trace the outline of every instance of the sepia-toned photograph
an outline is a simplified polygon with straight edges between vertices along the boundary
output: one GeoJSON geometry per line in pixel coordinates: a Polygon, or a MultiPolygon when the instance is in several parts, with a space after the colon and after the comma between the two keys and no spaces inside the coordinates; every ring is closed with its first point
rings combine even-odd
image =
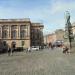
{"type": "Polygon", "coordinates": [[[0,75],[75,75],[75,1],[73,0],[0,0],[0,75]]]}

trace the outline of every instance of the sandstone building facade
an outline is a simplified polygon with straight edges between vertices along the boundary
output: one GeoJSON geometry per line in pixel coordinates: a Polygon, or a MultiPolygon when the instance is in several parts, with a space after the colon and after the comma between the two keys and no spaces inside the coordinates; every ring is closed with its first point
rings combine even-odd
{"type": "Polygon", "coordinates": [[[44,44],[47,44],[52,43],[56,41],[56,34],[54,33],[50,34],[49,34],[45,36],[44,37],[44,44]]]}
{"type": "Polygon", "coordinates": [[[64,41],[64,35],[65,31],[62,29],[57,29],[55,32],[56,36],[56,40],[64,41]]]}
{"type": "Polygon", "coordinates": [[[49,34],[44,36],[44,44],[49,44],[50,42],[53,43],[57,41],[64,41],[64,35],[65,31],[62,29],[58,29],[54,32],[56,33],[49,34]]]}
{"type": "Polygon", "coordinates": [[[37,45],[41,45],[43,42],[43,28],[44,26],[40,23],[32,23],[29,18],[24,18],[26,19],[0,19],[0,42],[3,42],[7,43],[10,47],[12,43],[15,43],[16,45],[16,47],[20,47],[29,48],[31,46],[37,45]]]}

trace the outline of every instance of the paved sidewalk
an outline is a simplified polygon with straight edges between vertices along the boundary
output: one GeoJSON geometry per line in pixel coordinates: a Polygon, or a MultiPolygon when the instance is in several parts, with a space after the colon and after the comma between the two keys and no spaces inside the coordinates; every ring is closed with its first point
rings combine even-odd
{"type": "Polygon", "coordinates": [[[13,56],[9,56],[6,54],[0,55],[0,75],[75,75],[75,53],[67,54],[63,54],[61,49],[59,49],[49,50],[47,49],[42,51],[38,51],[28,52],[29,53],[22,52],[14,53],[13,56]]]}

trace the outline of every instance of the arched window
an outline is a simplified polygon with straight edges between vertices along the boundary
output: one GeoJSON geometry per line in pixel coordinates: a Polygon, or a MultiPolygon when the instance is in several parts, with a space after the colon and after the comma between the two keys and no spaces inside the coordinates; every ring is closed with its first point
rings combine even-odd
{"type": "Polygon", "coordinates": [[[2,38],[7,38],[8,36],[8,31],[7,30],[3,30],[2,33],[2,38]]]}
{"type": "Polygon", "coordinates": [[[25,35],[25,30],[21,30],[20,32],[20,36],[21,40],[23,38],[25,38],[26,34],[25,35]]]}
{"type": "Polygon", "coordinates": [[[20,28],[22,30],[27,29],[27,26],[25,25],[21,25],[20,28]]]}
{"type": "Polygon", "coordinates": [[[13,29],[17,29],[17,25],[12,25],[11,27],[12,31],[13,29]]]}
{"type": "Polygon", "coordinates": [[[11,34],[11,38],[16,39],[17,37],[17,31],[15,30],[13,30],[11,34]]]}
{"type": "Polygon", "coordinates": [[[8,29],[8,25],[3,25],[2,27],[3,31],[4,29],[8,29]]]}

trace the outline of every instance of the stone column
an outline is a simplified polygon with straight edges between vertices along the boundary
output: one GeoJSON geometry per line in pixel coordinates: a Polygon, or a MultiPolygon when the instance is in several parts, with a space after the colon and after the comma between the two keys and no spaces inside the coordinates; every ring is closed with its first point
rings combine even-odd
{"type": "Polygon", "coordinates": [[[8,24],[8,31],[7,29],[8,33],[8,40],[10,37],[10,28],[8,24]]]}
{"type": "Polygon", "coordinates": [[[18,25],[18,37],[20,40],[20,25],[18,25]]]}
{"type": "Polygon", "coordinates": [[[1,27],[1,39],[2,37],[2,25],[1,27]]]}
{"type": "Polygon", "coordinates": [[[26,34],[27,32],[27,37],[30,37],[30,26],[27,26],[27,31],[26,34]]]}
{"type": "Polygon", "coordinates": [[[11,24],[9,27],[9,37],[11,40],[11,24]]]}

